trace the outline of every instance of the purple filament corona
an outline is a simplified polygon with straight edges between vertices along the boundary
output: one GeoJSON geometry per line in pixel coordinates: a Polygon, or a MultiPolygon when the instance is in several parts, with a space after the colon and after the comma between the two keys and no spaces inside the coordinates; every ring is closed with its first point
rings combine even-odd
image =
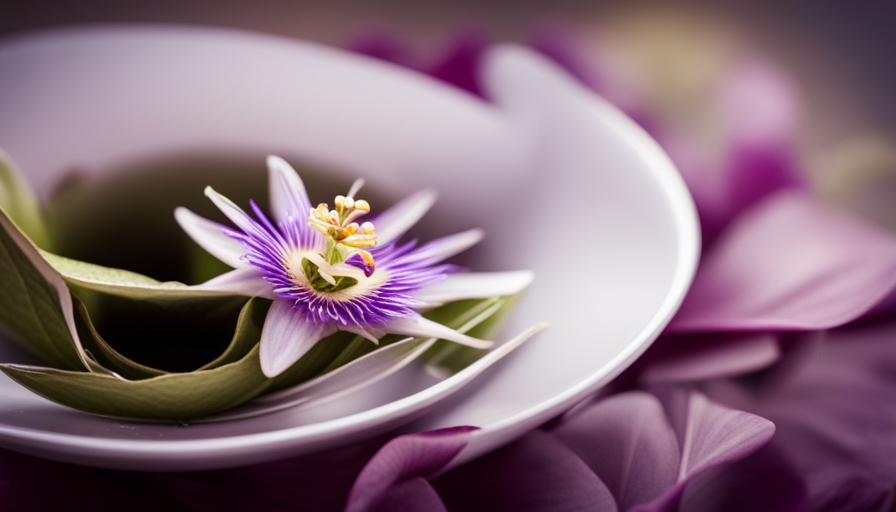
{"type": "Polygon", "coordinates": [[[433,265],[439,260],[432,255],[433,243],[417,247],[415,240],[400,245],[394,242],[371,248],[370,252],[376,262],[376,273],[384,273],[386,277],[375,285],[360,292],[347,288],[345,293],[329,293],[317,291],[306,285],[300,284],[292,273],[302,271],[290,267],[290,257],[299,252],[323,252],[326,244],[323,236],[307,224],[305,219],[298,220],[290,216],[275,226],[252,200],[251,207],[258,220],[250,219],[252,232],[243,232],[230,229],[225,233],[243,243],[247,250],[242,259],[260,270],[262,278],[270,283],[276,295],[293,303],[306,318],[323,323],[336,323],[345,326],[382,327],[390,320],[411,315],[424,304],[413,297],[413,292],[425,285],[445,279],[456,267],[449,264],[433,265]]]}

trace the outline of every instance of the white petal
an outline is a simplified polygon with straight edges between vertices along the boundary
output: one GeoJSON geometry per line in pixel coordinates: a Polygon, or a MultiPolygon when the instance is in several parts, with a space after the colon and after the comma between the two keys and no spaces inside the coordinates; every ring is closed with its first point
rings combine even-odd
{"type": "Polygon", "coordinates": [[[435,202],[437,194],[432,190],[422,190],[407,197],[384,211],[373,219],[379,244],[384,244],[399,238],[422,218],[435,202]]]}
{"type": "Polygon", "coordinates": [[[481,349],[488,349],[493,346],[493,342],[479,339],[468,336],[443,325],[429,320],[419,315],[411,316],[390,321],[386,326],[385,330],[390,333],[409,336],[422,337],[432,337],[446,340],[481,349]]]}
{"type": "Polygon", "coordinates": [[[262,236],[264,238],[269,238],[267,231],[262,229],[249,215],[229,199],[215,191],[211,186],[205,188],[205,195],[238,227],[247,234],[262,236]]]}
{"type": "Polygon", "coordinates": [[[369,340],[378,346],[379,343],[379,338],[383,336],[385,333],[375,329],[365,329],[355,325],[350,324],[345,326],[342,326],[342,330],[354,333],[354,334],[359,335],[369,340]]]}
{"type": "Polygon", "coordinates": [[[246,250],[242,243],[224,233],[227,227],[210,220],[206,219],[183,207],[177,207],[174,214],[177,221],[182,228],[198,245],[223,262],[235,268],[246,267],[248,264],[240,260],[241,256],[245,254],[246,250]]]}
{"type": "Polygon", "coordinates": [[[310,209],[312,206],[304,185],[298,174],[289,163],[279,157],[271,155],[267,157],[267,164],[269,172],[269,185],[270,207],[271,213],[275,220],[279,222],[290,216],[300,221],[308,217],[310,209]]]}
{"type": "Polygon", "coordinates": [[[527,270],[522,271],[466,273],[451,274],[443,281],[426,286],[417,292],[416,298],[429,303],[444,303],[458,300],[486,298],[498,296],[514,295],[527,287],[534,278],[534,272],[527,270]]]}
{"type": "Polygon", "coordinates": [[[431,265],[439,262],[463,251],[474,245],[483,239],[484,235],[484,231],[478,228],[437,239],[429,243],[420,249],[417,254],[419,258],[423,259],[427,265],[431,265]]]}
{"type": "MultiPolygon", "coordinates": [[[[545,329],[550,325],[546,322],[542,322],[527,329],[513,338],[499,345],[462,371],[477,374],[493,364],[517,348],[534,335],[545,329]]],[[[456,374],[454,370],[440,366],[440,361],[434,360],[426,363],[425,370],[436,378],[443,379],[454,376],[456,374]]]]}
{"type": "Polygon", "coordinates": [[[332,334],[337,330],[334,325],[327,323],[310,322],[296,309],[288,301],[279,300],[274,302],[267,314],[261,335],[260,346],[260,360],[263,373],[269,378],[275,377],[284,371],[304,355],[321,339],[332,334]]]}
{"type": "Polygon", "coordinates": [[[194,289],[220,291],[230,292],[243,295],[261,297],[274,300],[279,298],[273,291],[272,285],[262,278],[258,269],[254,267],[245,267],[228,272],[203,283],[192,287],[194,289]]]}

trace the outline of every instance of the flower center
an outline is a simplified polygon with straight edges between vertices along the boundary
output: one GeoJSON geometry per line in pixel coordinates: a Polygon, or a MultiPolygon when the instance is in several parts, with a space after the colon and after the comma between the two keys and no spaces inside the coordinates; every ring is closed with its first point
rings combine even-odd
{"type": "Polygon", "coordinates": [[[312,209],[306,222],[323,235],[326,241],[326,250],[321,256],[324,262],[316,262],[307,257],[302,259],[301,268],[311,287],[317,291],[330,293],[354,286],[358,283],[357,279],[348,275],[332,274],[320,268],[325,265],[328,271],[334,269],[334,265],[340,264],[361,269],[366,277],[370,277],[375,271],[375,263],[371,254],[365,248],[374,247],[378,241],[372,222],[365,222],[359,225],[356,221],[370,212],[370,204],[362,199],[355,200],[350,192],[349,196],[336,196],[334,203],[336,208],[331,211],[325,202],[312,209]]]}

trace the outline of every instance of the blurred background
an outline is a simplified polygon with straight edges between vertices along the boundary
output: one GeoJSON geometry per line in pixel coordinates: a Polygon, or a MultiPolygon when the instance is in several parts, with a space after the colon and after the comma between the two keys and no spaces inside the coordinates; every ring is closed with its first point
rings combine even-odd
{"type": "Polygon", "coordinates": [[[696,142],[711,157],[718,132],[708,94],[735,63],[757,57],[787,80],[799,112],[792,114],[796,135],[793,143],[801,171],[810,177],[813,187],[832,202],[839,202],[896,229],[896,184],[896,29],[896,1],[841,2],[832,0],[805,2],[666,1],[662,2],[581,0],[519,1],[320,0],[316,1],[261,0],[251,3],[232,0],[78,1],[0,0],[0,41],[39,30],[96,23],[170,23],[230,27],[310,40],[341,47],[352,47],[369,35],[385,34],[405,41],[422,60],[446,51],[459,31],[477,31],[490,41],[531,41],[532,35],[543,31],[562,32],[585,58],[598,61],[603,72],[625,80],[614,80],[617,103],[635,93],[642,109],[696,142]]]}

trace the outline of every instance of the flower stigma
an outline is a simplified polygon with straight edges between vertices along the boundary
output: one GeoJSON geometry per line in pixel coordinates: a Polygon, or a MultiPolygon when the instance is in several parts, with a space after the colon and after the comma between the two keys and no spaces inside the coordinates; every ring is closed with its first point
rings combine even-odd
{"type": "Polygon", "coordinates": [[[365,249],[376,246],[377,240],[374,226],[370,221],[360,224],[356,221],[370,212],[370,205],[366,200],[360,199],[355,200],[352,196],[361,187],[357,181],[348,196],[338,195],[334,199],[335,209],[330,210],[326,203],[321,203],[315,208],[310,209],[307,225],[318,231],[326,240],[326,249],[323,254],[304,255],[300,260],[290,265],[293,277],[301,272],[310,287],[319,292],[332,293],[357,285],[359,276],[353,277],[351,270],[360,269],[368,279],[375,273],[375,264],[372,254],[365,249]],[[350,270],[347,274],[339,269],[350,270]]]}

